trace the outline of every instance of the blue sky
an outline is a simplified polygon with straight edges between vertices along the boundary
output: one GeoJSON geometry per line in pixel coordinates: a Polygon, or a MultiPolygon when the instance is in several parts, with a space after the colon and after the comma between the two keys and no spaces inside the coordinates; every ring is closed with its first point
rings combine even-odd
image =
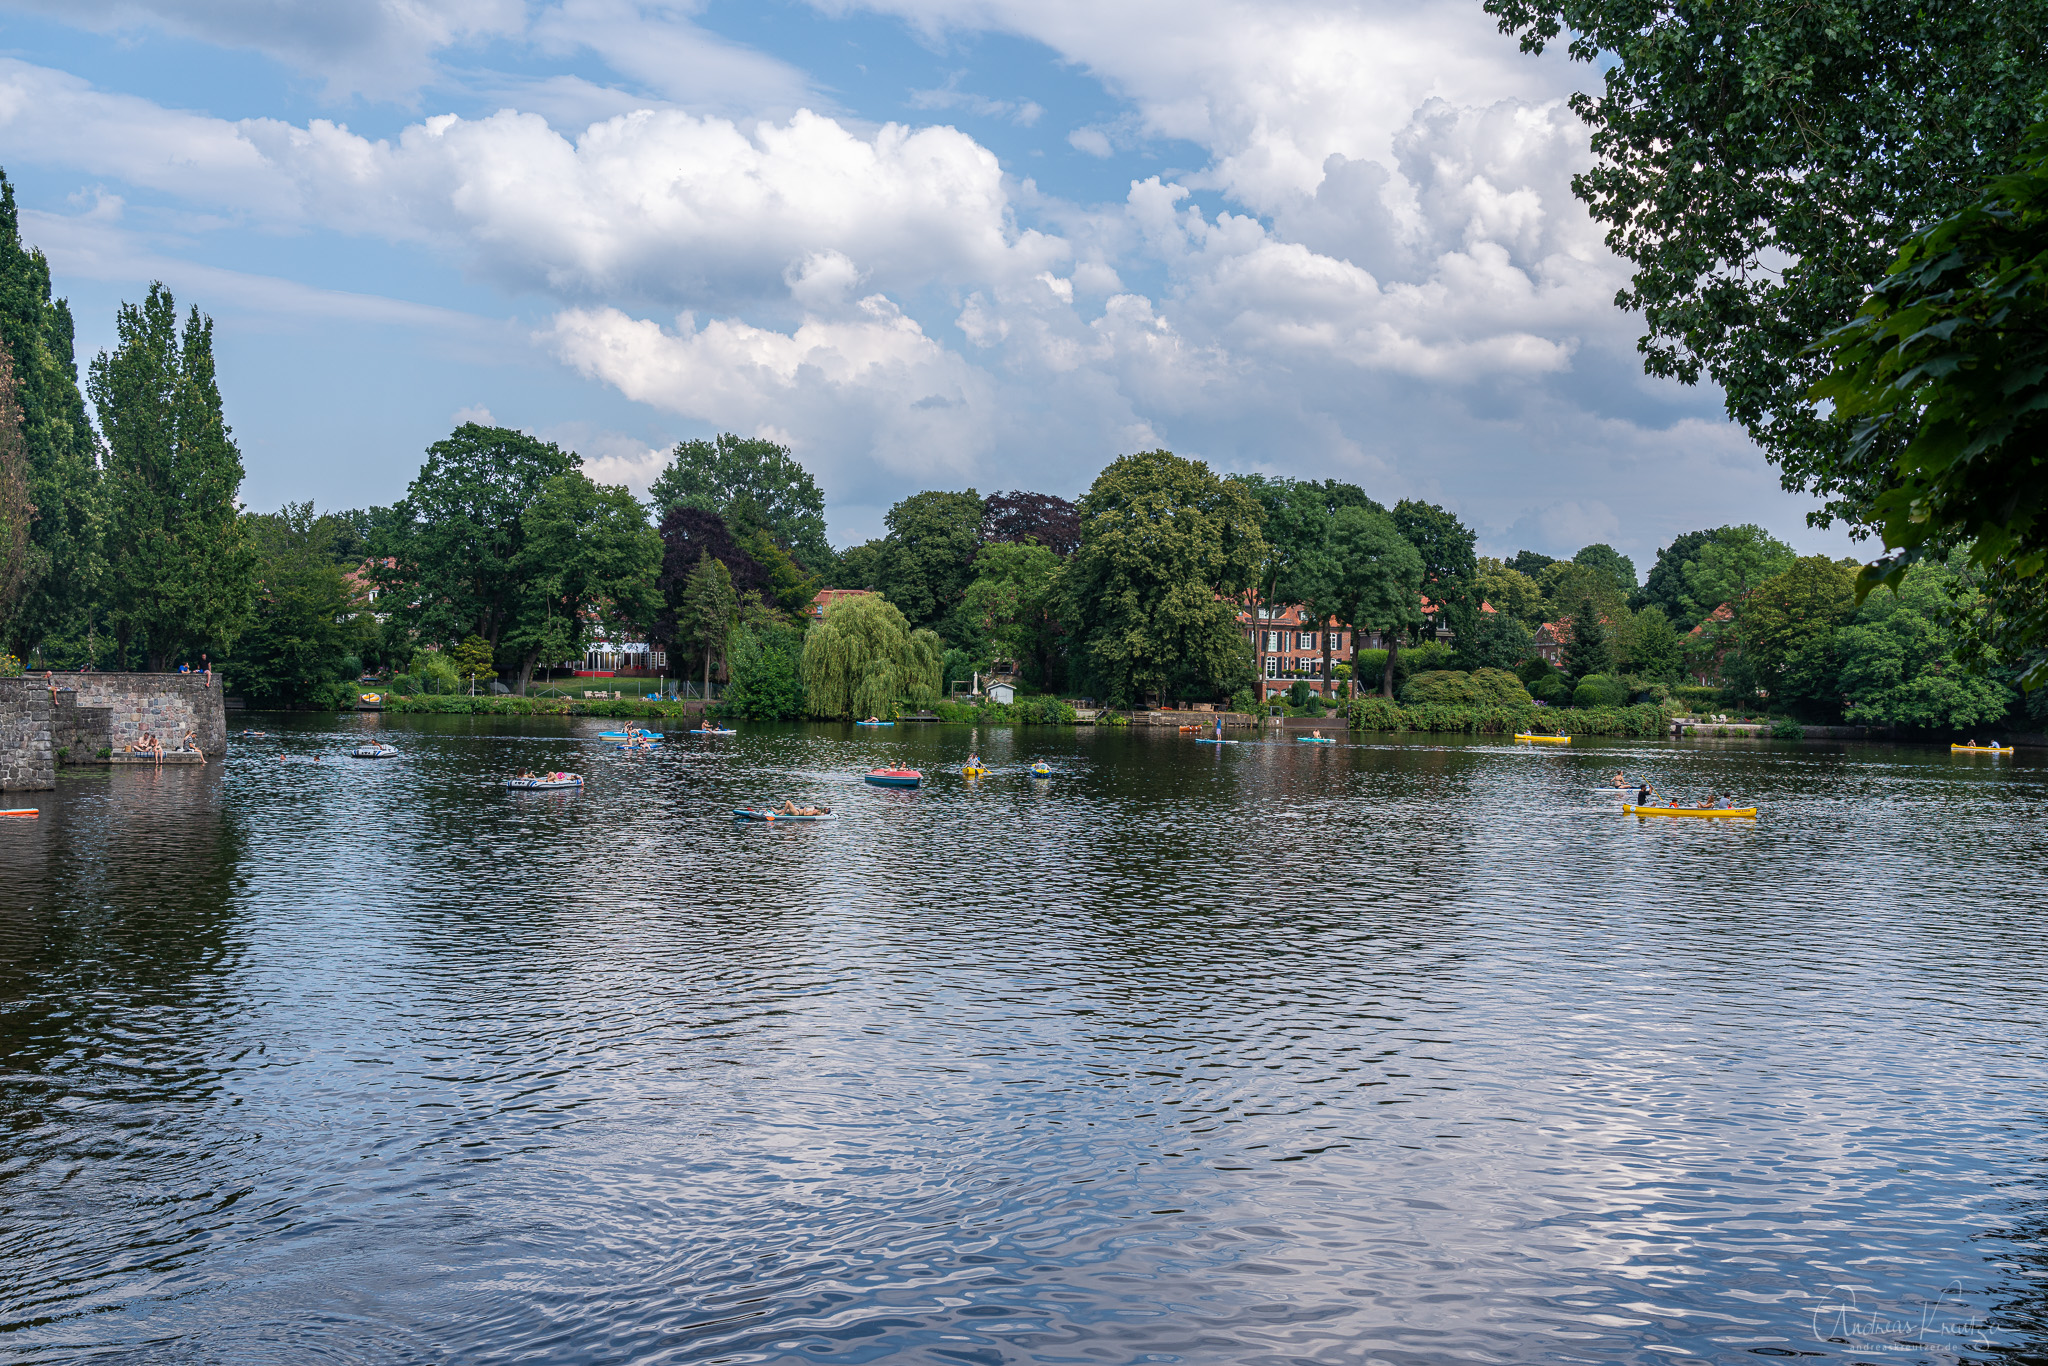
{"type": "Polygon", "coordinates": [[[216,318],[223,392],[248,467],[247,503],[387,504],[401,495],[426,445],[471,417],[529,430],[581,450],[594,476],[644,490],[673,441],[726,429],[786,440],[822,481],[835,542],[872,536],[891,501],[922,488],[1036,489],[1075,497],[1116,454],[1162,445],[1225,469],[1353,479],[1384,501],[1421,496],[1457,510],[1494,554],[1609,541],[1646,564],[1679,531],[1756,520],[1805,549],[1844,553],[1847,540],[1803,527],[1805,510],[1721,413],[1718,394],[1645,379],[1612,294],[1627,277],[1567,188],[1589,153],[1563,98],[1595,74],[1557,58],[1527,58],[1471,3],[997,0],[712,0],[0,0],[0,161],[80,323],[81,362],[110,340],[115,307],[159,278],[216,318]]]}

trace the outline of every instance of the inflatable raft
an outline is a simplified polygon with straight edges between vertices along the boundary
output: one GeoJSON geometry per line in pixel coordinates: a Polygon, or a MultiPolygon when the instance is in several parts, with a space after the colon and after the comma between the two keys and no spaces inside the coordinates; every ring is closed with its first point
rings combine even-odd
{"type": "Polygon", "coordinates": [[[0,810],[0,817],[31,818],[37,817],[41,814],[38,808],[25,808],[23,809],[12,809],[0,810]]]}
{"type": "Polygon", "coordinates": [[[865,781],[873,785],[881,786],[914,788],[921,785],[923,778],[921,771],[904,769],[878,769],[865,774],[865,781]]]}
{"type": "Polygon", "coordinates": [[[1727,818],[1755,818],[1758,808],[1708,809],[1641,807],[1625,803],[1623,812],[1644,816],[1727,818]]]}
{"type": "Polygon", "coordinates": [[[560,773],[537,777],[506,779],[506,789],[518,791],[540,791],[574,789],[582,787],[584,783],[582,776],[571,773],[560,773]]]}
{"type": "Polygon", "coordinates": [[[1043,779],[1053,777],[1053,772],[1049,765],[1042,763],[1035,763],[1030,771],[1032,777],[1043,779]]]}
{"type": "Polygon", "coordinates": [[[376,759],[381,758],[398,757],[400,751],[392,746],[380,744],[370,744],[357,747],[351,751],[351,757],[376,759]]]}
{"type": "Polygon", "coordinates": [[[986,766],[963,766],[961,772],[963,777],[974,778],[985,776],[991,771],[986,766]]]}

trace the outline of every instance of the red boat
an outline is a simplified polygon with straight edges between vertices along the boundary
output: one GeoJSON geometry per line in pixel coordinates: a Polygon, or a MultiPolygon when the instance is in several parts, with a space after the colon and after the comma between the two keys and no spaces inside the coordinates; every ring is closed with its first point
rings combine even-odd
{"type": "Polygon", "coordinates": [[[909,769],[876,769],[865,775],[867,783],[880,786],[911,787],[920,787],[923,776],[921,771],[909,769]]]}

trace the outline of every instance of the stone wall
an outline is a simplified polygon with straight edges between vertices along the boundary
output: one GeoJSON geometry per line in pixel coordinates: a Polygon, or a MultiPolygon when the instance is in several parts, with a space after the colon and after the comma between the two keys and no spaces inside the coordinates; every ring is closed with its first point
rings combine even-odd
{"type": "Polygon", "coordinates": [[[78,692],[60,684],[52,720],[53,740],[60,764],[86,764],[99,762],[99,751],[111,748],[111,709],[99,706],[81,706],[78,692]]]}
{"type": "Polygon", "coordinates": [[[52,705],[47,688],[25,686],[22,679],[0,680],[0,790],[44,790],[55,787],[55,765],[51,723],[52,705]]]}
{"type": "Polygon", "coordinates": [[[197,746],[211,759],[224,758],[227,750],[225,704],[220,677],[197,674],[94,674],[71,674],[57,680],[60,686],[76,687],[79,709],[104,708],[108,709],[108,737],[105,742],[115,753],[136,742],[145,730],[162,740],[166,749],[174,749],[188,730],[197,733],[197,746]]]}
{"type": "Polygon", "coordinates": [[[71,674],[55,677],[56,696],[42,677],[0,679],[0,789],[39,790],[55,787],[55,750],[65,748],[70,762],[95,762],[101,747],[117,752],[137,741],[145,730],[162,740],[166,749],[175,749],[187,732],[195,733],[197,746],[212,760],[224,759],[227,746],[225,706],[219,678],[196,674],[71,674]]]}

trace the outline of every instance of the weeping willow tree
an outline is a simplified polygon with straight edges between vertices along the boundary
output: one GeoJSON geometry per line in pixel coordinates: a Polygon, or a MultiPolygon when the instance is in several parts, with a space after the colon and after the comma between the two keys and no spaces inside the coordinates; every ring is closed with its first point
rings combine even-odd
{"type": "Polygon", "coordinates": [[[807,634],[801,661],[807,708],[813,716],[837,718],[874,716],[893,719],[902,697],[927,707],[936,701],[943,677],[944,645],[931,630],[912,631],[902,612],[877,594],[839,599],[807,634]]]}

